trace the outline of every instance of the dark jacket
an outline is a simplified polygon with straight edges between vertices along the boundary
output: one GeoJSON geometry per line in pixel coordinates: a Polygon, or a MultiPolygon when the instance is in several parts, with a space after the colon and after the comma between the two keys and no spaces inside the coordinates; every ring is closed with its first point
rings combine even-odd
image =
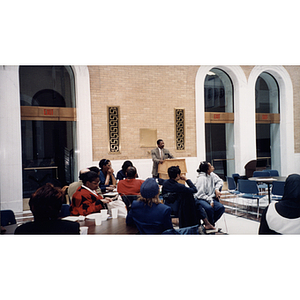
{"type": "Polygon", "coordinates": [[[152,203],[151,207],[144,202],[135,200],[132,204],[129,212],[126,218],[126,223],[129,225],[136,225],[140,233],[145,234],[160,234],[166,230],[173,228],[171,220],[171,208],[163,204],[158,204],[152,203]]]}
{"type": "Polygon", "coordinates": [[[173,209],[177,211],[175,215],[178,215],[179,221],[179,228],[197,225],[201,222],[200,221],[201,217],[198,215],[196,206],[193,194],[197,192],[195,185],[188,179],[186,182],[189,187],[187,187],[183,184],[179,183],[173,179],[168,179],[163,182],[162,193],[166,205],[170,205],[173,209]]]}

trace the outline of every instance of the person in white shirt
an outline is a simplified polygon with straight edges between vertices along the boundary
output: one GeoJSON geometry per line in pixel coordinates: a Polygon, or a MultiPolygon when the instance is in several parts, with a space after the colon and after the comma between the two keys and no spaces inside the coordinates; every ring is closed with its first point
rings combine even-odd
{"type": "Polygon", "coordinates": [[[203,161],[205,162],[201,162],[197,171],[199,173],[196,181],[195,185],[197,189],[197,193],[194,194],[195,201],[200,203],[205,210],[207,214],[208,221],[214,226],[216,221],[221,217],[225,210],[224,206],[219,202],[221,194],[221,190],[223,186],[223,181],[218,175],[214,173],[214,168],[209,162],[203,161]]]}

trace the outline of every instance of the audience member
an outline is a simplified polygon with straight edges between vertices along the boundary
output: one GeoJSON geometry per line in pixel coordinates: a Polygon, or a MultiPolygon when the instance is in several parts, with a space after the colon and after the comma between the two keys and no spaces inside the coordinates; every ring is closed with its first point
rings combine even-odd
{"type": "Polygon", "coordinates": [[[158,139],[157,142],[157,148],[151,150],[151,154],[153,163],[152,172],[153,178],[157,178],[159,177],[158,172],[158,165],[161,163],[163,163],[163,160],[170,158],[174,158],[174,157],[169,151],[169,150],[164,148],[164,142],[162,139],[158,139]]]}
{"type": "Polygon", "coordinates": [[[70,201],[71,204],[72,197],[73,195],[76,191],[82,184],[82,179],[85,173],[89,172],[90,170],[87,168],[80,170],[79,175],[79,181],[74,182],[69,185],[68,187],[68,191],[67,193],[69,197],[70,201]]]}
{"type": "Polygon", "coordinates": [[[170,234],[198,234],[203,232],[202,227],[197,225],[185,228],[178,229],[174,229],[171,220],[171,208],[166,205],[161,203],[159,199],[159,187],[157,183],[154,178],[149,178],[141,185],[141,197],[137,200],[133,201],[131,208],[126,218],[127,225],[136,225],[140,233],[145,234],[160,234],[164,232],[170,234]]]}
{"type": "Polygon", "coordinates": [[[55,188],[52,184],[48,183],[47,184],[39,188],[31,197],[29,201],[30,210],[31,210],[34,217],[34,222],[28,222],[19,226],[15,231],[15,234],[79,234],[79,223],[74,222],[65,220],[58,219],[58,216],[63,203],[64,195],[60,188],[55,188]]]}
{"type": "Polygon", "coordinates": [[[83,215],[85,216],[92,213],[99,212],[104,207],[104,203],[108,203],[112,201],[109,197],[104,199],[102,196],[97,194],[96,191],[99,185],[99,178],[98,174],[92,171],[88,171],[82,179],[83,183],[81,187],[77,189],[72,198],[72,201],[70,209],[71,215],[83,215]]]}
{"type": "Polygon", "coordinates": [[[124,160],[123,166],[122,164],[121,170],[118,171],[116,179],[120,181],[121,180],[125,179],[126,177],[126,172],[127,168],[131,166],[132,167],[133,165],[131,161],[127,160],[125,162],[124,160]]]}
{"type": "Polygon", "coordinates": [[[139,195],[140,193],[140,188],[144,180],[138,179],[136,179],[137,173],[136,168],[132,166],[129,166],[127,169],[126,174],[126,178],[123,180],[119,181],[117,188],[118,193],[122,196],[123,195],[139,195]]]}
{"type": "Polygon", "coordinates": [[[300,234],[300,175],[297,174],[293,174],[288,176],[285,182],[284,188],[284,192],[283,196],[281,200],[277,202],[275,201],[270,203],[263,213],[261,219],[259,230],[259,234],[300,234]]]}
{"type": "Polygon", "coordinates": [[[197,171],[199,173],[196,181],[195,185],[197,189],[197,193],[194,195],[196,203],[200,203],[205,210],[207,214],[208,221],[214,226],[216,221],[221,217],[225,210],[224,206],[219,202],[220,197],[222,193],[220,191],[223,185],[223,181],[218,175],[214,173],[214,167],[208,162],[205,161],[200,163],[199,168],[197,171]]]}
{"type": "Polygon", "coordinates": [[[205,229],[215,229],[209,222],[207,218],[207,215],[201,204],[195,202],[194,195],[197,191],[195,186],[189,178],[188,180],[185,175],[181,173],[179,166],[171,166],[168,170],[169,179],[163,182],[162,193],[166,205],[171,206],[176,205],[178,210],[179,226],[180,228],[199,224],[202,219],[205,225],[205,229]],[[189,187],[184,186],[186,185],[178,182],[180,180],[184,180],[189,187]]]}
{"type": "Polygon", "coordinates": [[[100,188],[103,194],[107,190],[114,190],[116,187],[116,179],[114,174],[114,170],[112,168],[110,160],[104,159],[103,159],[99,162],[100,172],[99,178],[100,180],[100,188]]]}

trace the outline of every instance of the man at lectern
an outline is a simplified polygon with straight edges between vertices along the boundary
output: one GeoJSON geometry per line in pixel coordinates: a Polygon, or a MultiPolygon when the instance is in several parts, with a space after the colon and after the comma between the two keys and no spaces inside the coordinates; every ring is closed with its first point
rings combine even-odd
{"type": "Polygon", "coordinates": [[[158,165],[159,163],[163,163],[163,160],[170,158],[174,158],[174,157],[169,151],[169,150],[164,148],[164,142],[162,139],[158,139],[157,142],[157,148],[151,150],[151,154],[153,162],[153,166],[152,171],[153,178],[157,178],[159,177],[158,170],[158,165]]]}

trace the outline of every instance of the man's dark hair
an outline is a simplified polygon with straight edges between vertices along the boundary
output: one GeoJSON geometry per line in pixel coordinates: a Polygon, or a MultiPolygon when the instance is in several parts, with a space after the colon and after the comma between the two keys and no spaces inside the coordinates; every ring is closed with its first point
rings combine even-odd
{"type": "Polygon", "coordinates": [[[89,170],[94,172],[98,174],[100,170],[97,166],[93,166],[88,168],[89,170]]]}
{"type": "Polygon", "coordinates": [[[105,167],[110,161],[111,160],[103,159],[101,160],[100,160],[99,165],[100,169],[102,169],[104,165],[105,167]]]}
{"type": "Polygon", "coordinates": [[[58,217],[64,198],[65,194],[60,188],[54,187],[51,183],[47,183],[47,184],[41,187],[34,192],[31,196],[29,202],[30,209],[32,212],[35,221],[43,221],[56,220],[58,217]]]}
{"type": "Polygon", "coordinates": [[[157,141],[157,145],[159,145],[161,141],[164,141],[162,139],[158,139],[157,141]]]}
{"type": "Polygon", "coordinates": [[[132,179],[136,177],[135,176],[137,173],[136,168],[132,166],[129,166],[127,169],[126,174],[128,179],[132,179]]]}
{"type": "Polygon", "coordinates": [[[207,174],[209,169],[209,163],[205,161],[201,162],[198,169],[197,168],[197,172],[203,172],[207,174]]]}
{"type": "Polygon", "coordinates": [[[85,173],[85,175],[82,181],[83,181],[84,186],[85,185],[87,181],[91,182],[98,178],[98,174],[92,171],[88,171],[90,172],[85,173]]]}
{"type": "Polygon", "coordinates": [[[171,179],[175,179],[177,176],[177,174],[181,174],[181,170],[180,170],[179,166],[172,166],[168,168],[168,174],[170,178],[171,179]]]}

